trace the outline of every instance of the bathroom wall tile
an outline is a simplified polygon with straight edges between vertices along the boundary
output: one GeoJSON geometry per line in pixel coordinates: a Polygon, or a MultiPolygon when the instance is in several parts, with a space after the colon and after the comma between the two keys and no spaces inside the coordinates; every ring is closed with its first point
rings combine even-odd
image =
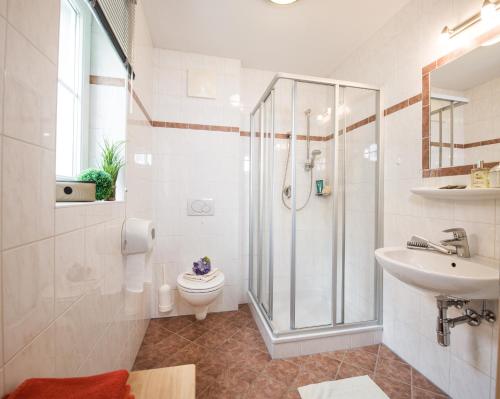
{"type": "Polygon", "coordinates": [[[53,64],[57,64],[58,54],[59,22],[59,13],[60,3],[56,0],[8,0],[8,19],[11,24],[40,50],[53,64]]]}
{"type": "Polygon", "coordinates": [[[491,355],[493,347],[493,327],[488,323],[483,323],[477,328],[457,328],[453,330],[451,349],[451,355],[460,359],[484,374],[490,376],[492,362],[491,355]]]}
{"type": "Polygon", "coordinates": [[[79,229],[85,227],[85,218],[87,210],[85,205],[79,206],[74,206],[73,204],[68,206],[59,206],[59,203],[55,210],[55,234],[57,235],[79,229]]]}
{"type": "Polygon", "coordinates": [[[67,377],[75,374],[91,351],[98,340],[104,333],[106,325],[101,297],[98,290],[92,290],[73,305],[60,317],[55,321],[56,347],[56,372],[58,376],[67,377]]]}
{"type": "Polygon", "coordinates": [[[490,378],[456,357],[452,356],[451,360],[450,377],[451,382],[449,393],[455,399],[467,399],[473,397],[479,399],[489,399],[490,395],[490,378]]]}
{"type": "Polygon", "coordinates": [[[55,237],[55,303],[56,315],[60,315],[87,291],[91,277],[91,269],[86,267],[85,260],[85,234],[83,230],[78,230],[55,237]]]}
{"type": "Polygon", "coordinates": [[[483,223],[492,223],[495,219],[495,200],[489,200],[487,201],[480,201],[479,203],[472,201],[458,201],[454,203],[455,211],[455,219],[458,221],[467,221],[483,223]]]}
{"type": "Polygon", "coordinates": [[[54,167],[55,156],[54,152],[4,137],[3,142],[3,187],[7,189],[2,192],[2,207],[3,221],[2,225],[3,249],[51,236],[54,231],[54,214],[55,190],[47,188],[53,187],[55,182],[54,167]]]}
{"type": "Polygon", "coordinates": [[[459,223],[458,227],[462,227],[466,230],[468,237],[469,245],[471,253],[490,258],[495,258],[495,225],[491,224],[468,222],[455,222],[459,223]]]}
{"type": "Polygon", "coordinates": [[[44,57],[38,50],[13,28],[9,26],[7,30],[5,77],[5,102],[4,129],[6,135],[51,149],[55,149],[56,117],[57,77],[57,67],[44,57]]]}
{"type": "Polygon", "coordinates": [[[86,226],[89,226],[105,222],[113,218],[113,204],[106,202],[100,202],[98,203],[94,203],[90,206],[86,206],[86,226]]]}
{"type": "Polygon", "coordinates": [[[3,252],[3,267],[4,343],[5,352],[4,357],[7,362],[19,350],[30,343],[54,318],[54,239],[49,239],[26,246],[3,252]]]}
{"type": "Polygon", "coordinates": [[[53,377],[55,374],[55,333],[53,325],[41,333],[35,339],[4,366],[5,386],[5,390],[8,392],[12,391],[18,385],[28,378],[35,377],[53,377]]]}
{"type": "MultiPolygon", "coordinates": [[[[449,392],[450,386],[450,375],[451,357],[449,348],[440,347],[435,341],[419,336],[418,352],[418,369],[423,374],[441,389],[446,392],[449,392]]],[[[452,383],[456,383],[454,379],[452,383]]]]}

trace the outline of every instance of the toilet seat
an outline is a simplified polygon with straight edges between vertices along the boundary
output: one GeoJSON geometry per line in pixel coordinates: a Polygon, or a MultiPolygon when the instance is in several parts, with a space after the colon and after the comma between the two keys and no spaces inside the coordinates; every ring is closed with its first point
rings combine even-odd
{"type": "Polygon", "coordinates": [[[218,275],[210,281],[195,281],[189,280],[184,278],[184,273],[180,274],[177,279],[177,284],[179,288],[186,292],[197,293],[205,293],[215,291],[221,288],[224,284],[225,278],[223,273],[219,271],[218,275]]]}

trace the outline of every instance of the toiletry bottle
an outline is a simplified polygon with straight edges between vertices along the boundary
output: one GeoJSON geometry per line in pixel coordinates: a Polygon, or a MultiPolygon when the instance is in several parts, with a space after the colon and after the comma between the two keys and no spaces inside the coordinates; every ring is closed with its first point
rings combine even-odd
{"type": "Polygon", "coordinates": [[[500,163],[489,170],[489,186],[492,188],[500,188],[500,163]]]}
{"type": "Polygon", "coordinates": [[[481,161],[477,163],[476,167],[471,170],[471,188],[489,188],[489,170],[483,166],[485,162],[481,161]]]}

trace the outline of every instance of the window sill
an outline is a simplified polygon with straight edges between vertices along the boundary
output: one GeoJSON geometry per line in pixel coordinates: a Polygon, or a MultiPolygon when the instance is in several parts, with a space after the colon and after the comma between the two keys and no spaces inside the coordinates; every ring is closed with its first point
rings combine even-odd
{"type": "Polygon", "coordinates": [[[56,202],[55,204],[55,208],[80,207],[89,206],[111,206],[114,204],[123,204],[126,202],[123,200],[116,200],[114,201],[105,201],[83,202],[56,202]]]}

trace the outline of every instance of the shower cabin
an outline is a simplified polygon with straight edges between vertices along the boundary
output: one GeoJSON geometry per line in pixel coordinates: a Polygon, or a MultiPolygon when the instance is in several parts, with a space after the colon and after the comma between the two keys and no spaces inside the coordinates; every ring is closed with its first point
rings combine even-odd
{"type": "Polygon", "coordinates": [[[381,335],[381,271],[374,258],[374,250],[383,244],[382,173],[381,94],[378,88],[363,84],[287,74],[277,74],[250,115],[250,180],[249,295],[252,310],[271,354],[275,358],[378,343],[381,335]]]}

